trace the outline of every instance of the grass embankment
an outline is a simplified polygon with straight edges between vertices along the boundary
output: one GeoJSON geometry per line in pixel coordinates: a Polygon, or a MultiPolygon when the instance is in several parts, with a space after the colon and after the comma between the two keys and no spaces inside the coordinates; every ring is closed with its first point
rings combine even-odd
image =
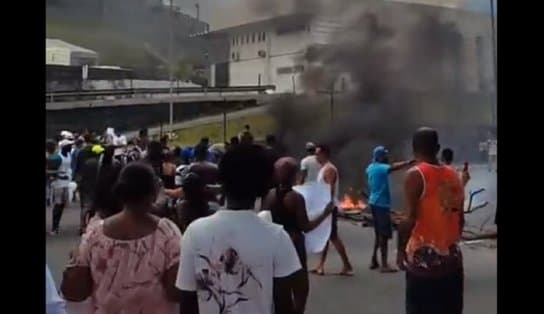
{"type": "MultiPolygon", "coordinates": [[[[205,124],[204,124],[175,131],[177,137],[173,141],[173,145],[178,145],[182,147],[195,145],[203,137],[209,137],[211,143],[223,142],[223,121],[205,124]]],[[[232,137],[238,135],[238,133],[242,131],[245,125],[250,125],[252,134],[257,138],[263,138],[268,134],[274,132],[274,120],[270,115],[264,114],[258,114],[239,118],[227,119],[227,142],[232,137]]]]}
{"type": "Polygon", "coordinates": [[[78,46],[95,51],[99,54],[100,63],[108,65],[130,66],[146,64],[149,60],[147,53],[146,54],[144,43],[132,40],[121,33],[106,27],[97,23],[69,23],[61,21],[46,20],[46,38],[59,39],[78,46]]]}

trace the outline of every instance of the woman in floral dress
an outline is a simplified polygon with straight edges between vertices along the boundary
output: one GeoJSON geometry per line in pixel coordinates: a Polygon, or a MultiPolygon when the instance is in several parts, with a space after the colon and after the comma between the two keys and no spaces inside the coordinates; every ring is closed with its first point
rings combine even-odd
{"type": "Polygon", "coordinates": [[[151,214],[150,211],[157,194],[158,183],[151,167],[138,162],[128,165],[123,169],[115,188],[115,192],[123,205],[123,210],[119,213],[100,221],[96,227],[90,229],[83,237],[79,248],[72,254],[70,262],[64,273],[61,290],[67,301],[80,302],[91,296],[92,314],[127,314],[131,313],[160,314],[175,313],[180,291],[174,286],[179,262],[181,234],[176,225],[168,219],[161,219],[151,214]]]}

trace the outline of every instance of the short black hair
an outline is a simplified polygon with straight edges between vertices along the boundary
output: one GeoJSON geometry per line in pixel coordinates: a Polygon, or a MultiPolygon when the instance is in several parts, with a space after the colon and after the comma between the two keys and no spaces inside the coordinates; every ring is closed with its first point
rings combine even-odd
{"type": "Polygon", "coordinates": [[[147,128],[143,128],[139,130],[139,135],[140,137],[144,136],[148,136],[148,130],[147,128]]]}
{"type": "Polygon", "coordinates": [[[331,151],[330,147],[326,144],[320,144],[316,146],[316,149],[319,148],[320,152],[324,154],[328,157],[330,157],[331,153],[331,151]]]}
{"type": "Polygon", "coordinates": [[[231,137],[230,141],[230,145],[236,145],[240,143],[240,141],[238,137],[236,136],[232,137],[231,137]]]}
{"type": "Polygon", "coordinates": [[[436,157],[436,156],[440,149],[439,138],[438,133],[435,129],[427,127],[422,127],[415,131],[412,139],[413,149],[414,153],[419,153],[427,156],[428,157],[436,157]]]}
{"type": "Polygon", "coordinates": [[[244,130],[245,129],[249,131],[250,130],[250,126],[251,125],[247,124],[244,126],[244,130]]]}
{"type": "Polygon", "coordinates": [[[207,137],[203,137],[200,142],[200,143],[209,144],[209,138],[207,137]]]}
{"type": "Polygon", "coordinates": [[[219,165],[219,169],[220,179],[223,185],[226,196],[236,200],[247,201],[255,199],[266,192],[268,182],[272,179],[273,173],[273,164],[267,156],[263,147],[255,144],[248,144],[246,145],[237,145],[227,152],[223,157],[219,165]]]}
{"type": "Polygon", "coordinates": [[[206,159],[208,155],[208,150],[207,146],[203,144],[200,144],[196,146],[194,152],[195,159],[198,161],[202,161],[206,159]]]}
{"type": "Polygon", "coordinates": [[[148,144],[147,151],[147,159],[151,160],[152,161],[158,161],[163,159],[162,153],[163,151],[163,147],[161,143],[156,141],[152,141],[148,144]]]}
{"type": "Polygon", "coordinates": [[[441,157],[441,158],[445,163],[450,164],[453,162],[454,156],[454,151],[450,148],[445,148],[442,150],[441,157]]]}
{"type": "Polygon", "coordinates": [[[115,192],[119,199],[124,204],[130,203],[132,204],[142,202],[149,198],[156,196],[158,189],[158,181],[153,169],[147,164],[138,161],[130,163],[122,169],[115,187],[115,192]]]}
{"type": "Polygon", "coordinates": [[[276,139],[275,135],[270,134],[266,136],[266,144],[271,145],[276,143],[276,139]]]}
{"type": "Polygon", "coordinates": [[[182,153],[182,148],[180,146],[176,146],[173,151],[174,157],[180,157],[182,153]]]}

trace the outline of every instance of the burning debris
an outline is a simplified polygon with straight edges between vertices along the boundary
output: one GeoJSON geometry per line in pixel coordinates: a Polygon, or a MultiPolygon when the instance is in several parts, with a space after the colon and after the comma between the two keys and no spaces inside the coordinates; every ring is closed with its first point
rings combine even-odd
{"type": "Polygon", "coordinates": [[[360,197],[361,193],[356,193],[354,188],[349,188],[347,193],[344,196],[340,204],[340,210],[347,214],[355,213],[359,213],[367,210],[368,206],[360,197]]]}

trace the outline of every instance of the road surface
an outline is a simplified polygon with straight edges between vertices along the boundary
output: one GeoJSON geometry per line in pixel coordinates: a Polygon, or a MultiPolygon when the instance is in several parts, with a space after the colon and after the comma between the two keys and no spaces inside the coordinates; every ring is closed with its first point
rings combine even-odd
{"type": "MultiPolygon", "coordinates": [[[[311,276],[310,294],[306,314],[332,314],[336,313],[349,314],[391,314],[404,313],[404,290],[405,284],[403,273],[391,274],[382,274],[368,269],[373,241],[373,230],[347,221],[339,221],[339,233],[345,244],[351,261],[355,268],[355,276],[351,278],[330,275],[322,277],[311,276]]],[[[492,314],[497,312],[497,273],[496,246],[494,241],[487,241],[462,245],[465,268],[465,314],[492,314]]],[[[61,225],[61,234],[55,237],[47,236],[46,245],[46,258],[57,284],[60,280],[63,267],[70,250],[77,245],[78,211],[75,207],[66,210],[61,225]]],[[[474,167],[472,175],[472,181],[468,188],[486,187],[488,196],[496,196],[496,175],[488,173],[485,167],[474,167]]],[[[493,204],[467,217],[469,225],[478,227],[494,213],[494,200],[487,198],[493,204]]],[[[339,271],[341,267],[341,262],[335,250],[331,248],[325,271],[332,273],[339,271]]],[[[76,314],[85,313],[85,304],[69,304],[69,313],[76,314]]],[[[309,267],[313,267],[317,261],[316,256],[309,256],[309,267]]],[[[48,210],[46,226],[50,229],[50,210],[48,210]]],[[[484,229],[492,229],[492,220],[484,225],[484,229]]],[[[395,256],[392,247],[390,256],[395,256]]]]}

